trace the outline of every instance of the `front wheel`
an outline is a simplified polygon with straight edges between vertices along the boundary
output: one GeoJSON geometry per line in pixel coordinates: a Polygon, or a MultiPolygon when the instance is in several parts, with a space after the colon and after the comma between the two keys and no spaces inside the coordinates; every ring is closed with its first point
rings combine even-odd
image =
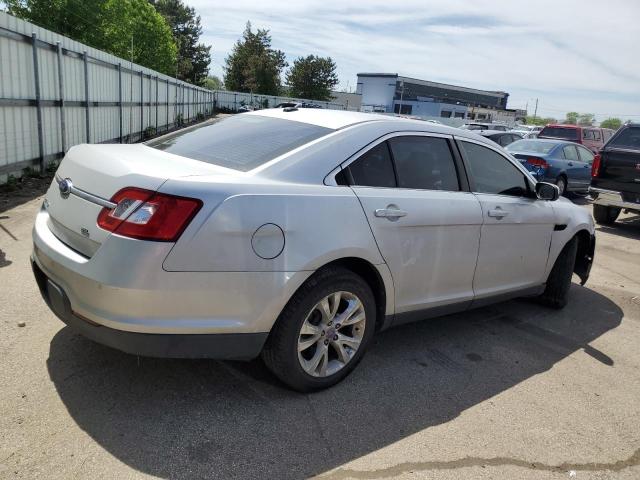
{"type": "Polygon", "coordinates": [[[555,183],[559,190],[559,195],[561,196],[565,194],[567,183],[566,179],[561,176],[557,178],[555,183]]]}
{"type": "Polygon", "coordinates": [[[562,308],[567,304],[571,281],[575,265],[578,244],[578,240],[575,236],[566,244],[560,253],[548,277],[544,292],[539,298],[542,303],[550,307],[558,309],[562,308]]]}
{"type": "Polygon", "coordinates": [[[595,204],[593,207],[593,214],[595,219],[597,223],[604,225],[610,225],[614,224],[617,219],[619,215],[621,210],[620,208],[610,207],[602,205],[595,204]]]}
{"type": "Polygon", "coordinates": [[[361,277],[350,271],[339,267],[329,267],[318,272],[305,283],[291,299],[279,317],[262,352],[262,357],[267,367],[282,381],[295,390],[306,392],[322,389],[336,384],[350,373],[360,360],[374,333],[376,309],[374,296],[369,286],[361,277]]]}

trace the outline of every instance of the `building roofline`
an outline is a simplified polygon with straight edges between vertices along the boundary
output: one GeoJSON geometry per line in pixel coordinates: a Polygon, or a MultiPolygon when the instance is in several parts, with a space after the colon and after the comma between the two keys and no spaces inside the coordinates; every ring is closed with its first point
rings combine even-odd
{"type": "Polygon", "coordinates": [[[396,73],[373,73],[366,72],[362,73],[357,73],[357,77],[392,77],[396,78],[400,76],[396,73]]]}
{"type": "Polygon", "coordinates": [[[501,97],[509,93],[502,91],[494,91],[478,89],[456,85],[418,79],[412,77],[398,76],[398,80],[407,81],[427,85],[442,87],[464,91],[474,93],[487,94],[501,97]]]}
{"type": "Polygon", "coordinates": [[[502,97],[509,94],[508,92],[500,91],[494,91],[478,89],[456,85],[419,79],[412,77],[403,76],[396,73],[377,73],[366,72],[357,74],[358,77],[382,77],[397,78],[398,80],[427,85],[442,87],[466,92],[483,94],[498,97],[502,97]]]}

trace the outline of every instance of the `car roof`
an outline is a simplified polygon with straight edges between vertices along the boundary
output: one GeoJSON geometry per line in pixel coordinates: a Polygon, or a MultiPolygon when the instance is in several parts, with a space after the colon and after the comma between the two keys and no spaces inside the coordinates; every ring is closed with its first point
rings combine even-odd
{"type": "Polygon", "coordinates": [[[393,123],[395,131],[403,129],[436,133],[461,137],[477,138],[476,132],[463,130],[453,127],[399,116],[340,110],[299,108],[294,110],[281,108],[273,108],[244,113],[242,115],[255,115],[276,118],[310,124],[335,130],[346,128],[358,124],[377,122],[393,123]]]}
{"type": "Polygon", "coordinates": [[[590,128],[597,129],[595,128],[600,128],[602,127],[586,126],[575,125],[559,124],[549,124],[544,127],[562,128],[571,129],[586,129],[590,128]]]}
{"type": "Polygon", "coordinates": [[[556,145],[579,145],[574,142],[566,140],[556,139],[550,139],[530,138],[532,139],[523,138],[522,141],[541,143],[553,144],[556,145]]]}
{"type": "Polygon", "coordinates": [[[510,131],[496,130],[484,130],[480,131],[477,131],[476,133],[483,136],[487,136],[497,134],[507,134],[516,133],[517,135],[517,132],[510,131]]]}

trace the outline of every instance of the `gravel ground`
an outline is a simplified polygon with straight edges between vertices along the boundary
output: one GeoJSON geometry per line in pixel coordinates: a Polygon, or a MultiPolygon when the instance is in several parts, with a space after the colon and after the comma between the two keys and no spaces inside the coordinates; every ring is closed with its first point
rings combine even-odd
{"type": "Polygon", "coordinates": [[[0,218],[0,479],[269,478],[381,479],[385,478],[640,479],[640,218],[627,215],[613,228],[599,228],[596,260],[588,286],[572,285],[570,304],[563,311],[553,311],[524,300],[512,301],[462,314],[401,327],[380,334],[359,368],[342,385],[310,396],[287,391],[256,361],[249,363],[161,360],[134,357],[84,340],[54,317],[40,298],[29,267],[31,225],[42,198],[10,207],[0,218]]]}

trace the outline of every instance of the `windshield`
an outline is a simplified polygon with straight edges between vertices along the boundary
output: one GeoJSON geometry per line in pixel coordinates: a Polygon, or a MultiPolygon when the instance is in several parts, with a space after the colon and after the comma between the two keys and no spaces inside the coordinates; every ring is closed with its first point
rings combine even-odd
{"type": "Polygon", "coordinates": [[[544,136],[548,137],[559,138],[570,140],[579,140],[579,130],[575,128],[551,127],[544,127],[540,133],[540,136],[544,136]]]}
{"type": "Polygon", "coordinates": [[[334,130],[315,125],[276,118],[246,114],[238,114],[202,127],[185,132],[181,132],[147,143],[148,146],[170,153],[240,171],[249,171],[287,152],[332,132],[334,130]]]}
{"type": "Polygon", "coordinates": [[[527,152],[545,154],[549,153],[557,144],[556,143],[531,140],[518,140],[508,145],[506,149],[511,152],[527,152]]]}

